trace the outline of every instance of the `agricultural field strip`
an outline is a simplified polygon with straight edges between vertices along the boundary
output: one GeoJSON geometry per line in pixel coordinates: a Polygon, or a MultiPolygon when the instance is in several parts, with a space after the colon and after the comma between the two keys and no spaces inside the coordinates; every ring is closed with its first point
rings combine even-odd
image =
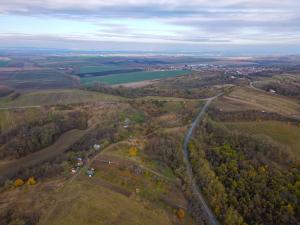
{"type": "MultiPolygon", "coordinates": [[[[153,101],[172,102],[180,102],[205,101],[209,100],[209,98],[197,99],[191,99],[167,97],[152,96],[148,96],[146,97],[136,98],[132,99],[121,97],[125,100],[112,100],[112,102],[134,101],[138,100],[153,101]]],[[[36,108],[40,108],[46,106],[50,106],[54,104],[45,104],[43,105],[36,105],[20,106],[16,106],[0,107],[0,110],[8,110],[21,109],[36,108]]],[[[106,102],[110,102],[105,100],[104,100],[99,100],[98,102],[104,101],[106,102]]],[[[61,104],[58,105],[67,105],[69,104],[65,104],[61,104]]],[[[77,104],[75,103],[69,103],[72,104],[77,104]]],[[[80,104],[80,102],[76,103],[79,104],[80,104]]]]}
{"type": "Polygon", "coordinates": [[[44,106],[42,105],[33,105],[29,106],[23,106],[9,107],[0,107],[0,110],[8,110],[19,109],[23,109],[36,108],[40,108],[44,106]]]}
{"type": "Polygon", "coordinates": [[[106,83],[112,85],[116,84],[129,83],[150,80],[162,79],[172,77],[185,75],[190,73],[190,71],[180,70],[177,70],[173,71],[144,71],[128,73],[119,74],[115,74],[103,76],[89,77],[82,78],[81,80],[83,84],[88,85],[94,82],[101,82],[106,83]]]}

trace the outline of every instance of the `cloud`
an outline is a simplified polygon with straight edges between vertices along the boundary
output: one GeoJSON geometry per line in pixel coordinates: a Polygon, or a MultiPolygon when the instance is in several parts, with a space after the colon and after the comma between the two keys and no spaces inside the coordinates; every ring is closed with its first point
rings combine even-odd
{"type": "MultiPolygon", "coordinates": [[[[16,16],[31,17],[44,22],[47,28],[47,20],[63,20],[65,28],[72,21],[73,30],[68,27],[65,34],[58,33],[54,26],[50,26],[48,32],[30,29],[21,31],[19,35],[35,35],[35,39],[44,37],[59,37],[66,40],[70,37],[83,41],[102,41],[131,42],[163,44],[171,43],[184,44],[214,44],[223,45],[228,43],[237,45],[242,44],[300,44],[300,1],[296,0],[197,0],[189,1],[171,0],[84,0],[1,0],[0,13],[2,18],[16,16]],[[90,29],[82,29],[85,23],[90,29]],[[78,23],[78,28],[74,24],[78,23]]],[[[14,31],[14,37],[18,35],[18,21],[10,22],[11,28],[2,29],[2,35],[14,31]]],[[[19,23],[28,26],[21,18],[19,23]]]]}

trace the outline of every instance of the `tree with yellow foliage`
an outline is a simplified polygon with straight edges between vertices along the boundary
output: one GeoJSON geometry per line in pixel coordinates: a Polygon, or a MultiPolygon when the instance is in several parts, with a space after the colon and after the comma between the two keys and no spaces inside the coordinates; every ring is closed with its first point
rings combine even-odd
{"type": "Polygon", "coordinates": [[[25,182],[21,179],[19,178],[15,180],[14,185],[15,187],[19,187],[23,185],[24,183],[25,182]]]}
{"type": "Polygon", "coordinates": [[[129,155],[130,157],[134,157],[137,156],[138,151],[137,147],[133,146],[131,147],[130,147],[129,151],[129,155]]]}
{"type": "Polygon", "coordinates": [[[180,220],[184,219],[185,215],[185,213],[184,209],[181,208],[176,211],[176,215],[180,220]]]}
{"type": "Polygon", "coordinates": [[[35,185],[37,183],[34,177],[31,177],[27,180],[27,184],[30,185],[35,185]]]}

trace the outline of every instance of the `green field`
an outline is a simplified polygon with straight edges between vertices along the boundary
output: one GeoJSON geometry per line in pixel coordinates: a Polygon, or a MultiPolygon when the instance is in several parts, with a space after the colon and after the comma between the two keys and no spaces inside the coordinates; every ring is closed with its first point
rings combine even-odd
{"type": "Polygon", "coordinates": [[[101,66],[84,66],[80,67],[79,73],[92,73],[108,71],[115,70],[126,69],[125,67],[105,65],[101,66]]]}
{"type": "Polygon", "coordinates": [[[99,76],[95,77],[83,78],[81,80],[82,84],[89,85],[95,82],[100,82],[113,85],[114,84],[130,83],[135,82],[143,81],[147,80],[160,79],[182,75],[190,73],[189,71],[183,70],[179,70],[175,71],[146,71],[127,73],[110,75],[106,76],[99,76]]]}
{"type": "Polygon", "coordinates": [[[27,90],[38,89],[42,89],[69,88],[78,85],[78,80],[74,79],[71,78],[71,76],[67,76],[58,72],[54,71],[48,71],[45,70],[41,71],[31,71],[15,72],[11,74],[8,78],[3,80],[3,84],[21,90],[25,89],[27,90]]]}
{"type": "Polygon", "coordinates": [[[4,67],[8,65],[8,61],[0,61],[0,67],[4,67]]]}
{"type": "Polygon", "coordinates": [[[14,100],[12,100],[8,97],[0,99],[0,108],[11,107],[35,106],[46,105],[68,104],[79,103],[93,102],[100,101],[117,101],[121,99],[121,98],[115,96],[94,92],[87,91],[83,90],[73,89],[61,89],[57,90],[37,91],[33,92],[24,94],[14,100]]]}
{"type": "Polygon", "coordinates": [[[223,123],[230,129],[234,129],[250,134],[266,135],[270,137],[274,140],[289,147],[293,152],[296,156],[300,158],[300,127],[290,124],[286,122],[272,121],[264,121],[262,122],[227,122],[223,123]]]}

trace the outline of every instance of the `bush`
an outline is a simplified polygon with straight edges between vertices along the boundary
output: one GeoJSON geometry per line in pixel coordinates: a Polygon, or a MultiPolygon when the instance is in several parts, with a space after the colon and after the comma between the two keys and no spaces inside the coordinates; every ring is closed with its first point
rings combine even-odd
{"type": "Polygon", "coordinates": [[[137,147],[134,146],[130,148],[129,151],[129,156],[132,157],[136,157],[138,153],[138,151],[137,147]]]}
{"type": "Polygon", "coordinates": [[[26,183],[29,185],[35,185],[37,183],[34,177],[30,177],[27,181],[26,183]]]}
{"type": "Polygon", "coordinates": [[[15,187],[19,187],[23,185],[24,185],[24,181],[21,179],[19,178],[15,180],[14,185],[15,187]]]}
{"type": "Polygon", "coordinates": [[[176,212],[176,216],[179,217],[177,218],[181,220],[184,219],[185,215],[185,211],[184,210],[180,208],[180,210],[179,208],[176,212]]]}

